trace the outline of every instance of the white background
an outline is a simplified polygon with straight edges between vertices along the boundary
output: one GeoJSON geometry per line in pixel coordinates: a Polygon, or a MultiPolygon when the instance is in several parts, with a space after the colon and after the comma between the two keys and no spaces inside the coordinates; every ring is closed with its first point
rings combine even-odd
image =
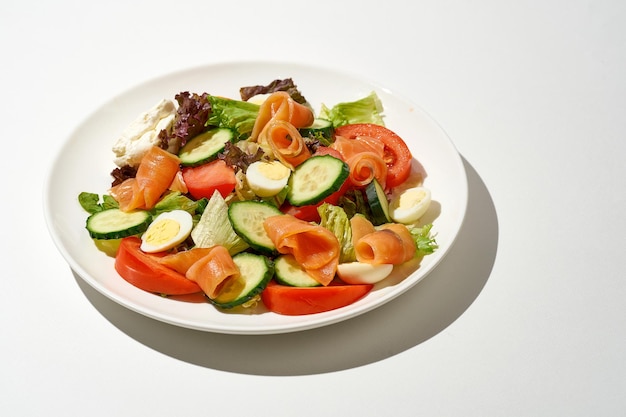
{"type": "Polygon", "coordinates": [[[619,1],[315,1],[113,1],[94,3],[66,0],[54,2],[14,1],[0,4],[0,35],[3,144],[0,256],[2,264],[0,415],[13,416],[257,415],[262,416],[377,415],[478,416],[622,416],[626,408],[626,272],[626,192],[624,188],[626,147],[626,3],[619,1]],[[146,80],[188,67],[244,59],[290,61],[356,72],[408,97],[427,111],[447,131],[464,159],[469,181],[469,204],[466,222],[452,251],[433,273],[400,298],[358,318],[325,328],[285,335],[241,336],[204,333],[173,327],[133,313],[97,293],[73,273],[52,242],[43,217],[42,192],[50,160],[78,124],[110,98],[146,80]]]}

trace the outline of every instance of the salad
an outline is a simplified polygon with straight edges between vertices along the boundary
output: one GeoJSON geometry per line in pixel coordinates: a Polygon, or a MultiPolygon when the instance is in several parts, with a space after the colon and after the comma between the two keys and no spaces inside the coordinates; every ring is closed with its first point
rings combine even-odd
{"type": "Polygon", "coordinates": [[[115,259],[115,268],[120,277],[142,290],[165,296],[202,293],[207,301],[219,309],[235,311],[263,303],[269,311],[286,315],[312,314],[339,308],[359,300],[391,274],[395,267],[418,260],[438,249],[430,224],[421,220],[431,204],[431,192],[412,169],[413,156],[403,139],[385,125],[383,105],[375,92],[357,100],[322,106],[317,112],[290,78],[273,81],[266,85],[241,87],[238,99],[180,91],[173,99],[164,99],[136,118],[112,145],[114,167],[108,193],[81,192],[77,200],[88,214],[85,227],[97,247],[115,259]]]}

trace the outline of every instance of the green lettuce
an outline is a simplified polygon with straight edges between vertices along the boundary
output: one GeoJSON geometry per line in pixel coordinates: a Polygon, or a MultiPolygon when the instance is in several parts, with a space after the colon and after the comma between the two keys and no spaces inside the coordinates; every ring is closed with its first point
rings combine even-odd
{"type": "Polygon", "coordinates": [[[206,123],[206,126],[224,127],[233,130],[237,140],[245,139],[250,136],[253,129],[256,118],[260,109],[260,105],[248,102],[209,95],[207,98],[211,105],[211,112],[206,123]]]}
{"type": "Polygon", "coordinates": [[[355,189],[353,190],[348,190],[339,200],[338,205],[343,208],[349,218],[352,218],[355,214],[360,214],[366,217],[370,221],[372,221],[372,214],[368,204],[362,190],[355,189]]]}
{"type": "Polygon", "coordinates": [[[355,261],[356,257],[352,240],[352,231],[350,222],[346,213],[341,207],[332,205],[327,203],[324,203],[318,207],[318,212],[320,216],[320,225],[331,231],[337,238],[340,244],[341,252],[339,262],[342,263],[355,261]]]}
{"type": "Polygon", "coordinates": [[[436,242],[434,235],[431,234],[432,224],[428,224],[421,227],[408,227],[409,231],[415,242],[417,247],[416,254],[417,257],[422,257],[426,255],[431,254],[438,249],[438,245],[436,242]]]}
{"type": "Polygon", "coordinates": [[[182,194],[178,191],[171,191],[162,198],[154,207],[151,211],[154,216],[155,216],[163,212],[167,212],[175,210],[183,210],[188,212],[193,215],[201,211],[202,207],[200,201],[195,201],[182,194]]]}
{"type": "Polygon", "coordinates": [[[91,214],[105,210],[119,207],[119,205],[115,199],[109,195],[103,195],[101,200],[99,195],[94,193],[85,192],[81,192],[78,197],[79,203],[84,210],[91,214]]]}
{"type": "Polygon", "coordinates": [[[250,246],[234,232],[228,216],[228,206],[220,193],[216,190],[210,198],[198,223],[191,233],[192,240],[197,247],[210,247],[216,245],[224,246],[232,256],[246,249],[250,246]]]}
{"type": "Polygon", "coordinates": [[[372,92],[367,96],[356,101],[339,103],[330,108],[322,104],[318,117],[332,122],[334,127],[338,127],[343,125],[359,123],[372,123],[384,126],[383,115],[383,106],[381,101],[376,93],[372,92]]]}

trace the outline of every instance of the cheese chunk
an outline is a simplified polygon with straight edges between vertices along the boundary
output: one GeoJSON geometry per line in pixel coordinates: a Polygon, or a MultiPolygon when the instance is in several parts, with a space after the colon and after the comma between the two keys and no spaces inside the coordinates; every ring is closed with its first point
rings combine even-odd
{"type": "Polygon", "coordinates": [[[117,166],[121,167],[127,165],[136,167],[146,152],[154,145],[158,144],[158,135],[160,131],[164,129],[169,130],[173,125],[176,112],[176,104],[171,100],[163,99],[149,110],[138,116],[122,133],[114,145],[112,149],[115,155],[114,162],[117,166]]]}

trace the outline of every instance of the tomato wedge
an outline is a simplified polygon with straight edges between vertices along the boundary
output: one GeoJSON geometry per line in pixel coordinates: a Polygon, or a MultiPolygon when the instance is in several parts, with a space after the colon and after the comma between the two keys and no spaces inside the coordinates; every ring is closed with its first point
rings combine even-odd
{"type": "Polygon", "coordinates": [[[384,158],[388,168],[386,184],[389,189],[395,187],[406,181],[411,172],[412,155],[404,140],[394,132],[383,126],[374,124],[366,124],[353,124],[341,126],[335,129],[335,135],[353,139],[359,136],[373,137],[382,141],[384,145],[384,158]]]}
{"type": "Polygon", "coordinates": [[[315,287],[294,287],[278,284],[271,280],[261,295],[262,300],[265,306],[271,311],[283,315],[290,315],[292,316],[314,314],[337,309],[351,304],[362,298],[373,288],[373,284],[341,285],[334,285],[315,287]]]}
{"type": "Polygon", "coordinates": [[[183,180],[188,189],[189,193],[197,200],[203,198],[210,199],[216,189],[224,198],[233,191],[236,184],[236,180],[234,170],[223,161],[219,159],[196,167],[189,167],[183,168],[182,173],[183,180]]]}
{"type": "Polygon", "coordinates": [[[162,265],[155,259],[156,255],[148,255],[140,250],[141,240],[137,237],[133,236],[122,239],[115,260],[115,269],[121,277],[133,285],[141,289],[149,292],[167,295],[180,295],[191,294],[201,292],[201,288],[194,282],[188,279],[182,274],[162,265]]]}

